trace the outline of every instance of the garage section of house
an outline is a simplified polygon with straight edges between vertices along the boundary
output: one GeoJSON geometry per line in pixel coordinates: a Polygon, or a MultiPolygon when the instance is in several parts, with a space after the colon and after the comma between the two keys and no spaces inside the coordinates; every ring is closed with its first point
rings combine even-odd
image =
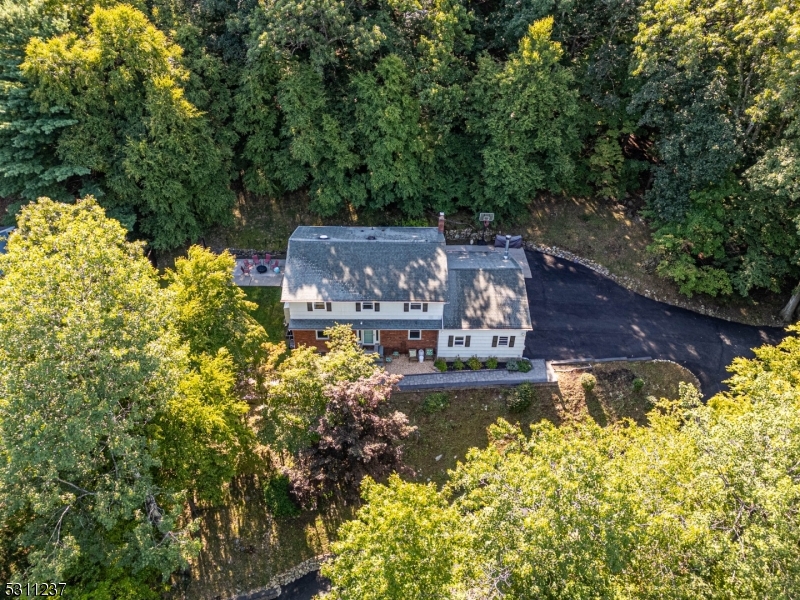
{"type": "Polygon", "coordinates": [[[532,329],[522,269],[514,259],[508,258],[501,252],[489,250],[483,251],[447,251],[448,279],[447,300],[443,312],[443,325],[439,335],[437,355],[447,360],[475,356],[482,360],[492,356],[501,359],[521,357],[524,349],[525,334],[532,329]]]}

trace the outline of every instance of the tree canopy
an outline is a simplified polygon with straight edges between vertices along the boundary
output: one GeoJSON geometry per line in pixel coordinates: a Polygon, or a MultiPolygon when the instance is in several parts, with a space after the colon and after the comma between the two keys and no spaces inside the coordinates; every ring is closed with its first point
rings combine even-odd
{"type": "Polygon", "coordinates": [[[664,598],[792,598],[800,580],[800,564],[797,559],[799,486],[796,467],[800,458],[800,399],[797,382],[800,339],[794,334],[777,346],[758,349],[754,360],[737,359],[732,366],[731,389],[702,404],[695,389],[685,384],[677,401],[662,400],[650,414],[648,427],[628,423],[602,428],[590,419],[557,427],[546,421],[533,425],[527,436],[520,427],[501,420],[490,428],[490,444],[485,450],[473,449],[456,468],[442,491],[393,479],[385,485],[370,483],[363,491],[365,503],[355,521],[341,527],[336,559],[323,569],[332,580],[333,598],[430,598],[426,583],[434,580],[438,598],[510,597],[521,598],[659,597],[664,598]],[[427,561],[412,560],[422,547],[436,554],[427,561]],[[396,571],[412,561],[413,583],[396,571]]]}
{"type": "MultiPolygon", "coordinates": [[[[254,438],[244,419],[249,406],[238,397],[236,383],[241,375],[232,356],[242,351],[241,331],[230,322],[246,323],[246,331],[259,340],[259,329],[246,322],[248,308],[231,282],[214,276],[214,261],[201,250],[193,251],[166,288],[142,251],[142,243],[126,241],[127,231],[90,197],[71,205],[43,198],[23,208],[6,254],[0,255],[0,474],[0,529],[13,574],[28,580],[68,582],[74,593],[93,598],[156,598],[159,582],[184,565],[200,546],[190,536],[193,524],[184,516],[185,501],[221,502],[227,486],[251,452],[254,438]],[[181,309],[216,298],[224,300],[212,306],[229,316],[209,338],[198,334],[181,322],[181,309]],[[192,270],[198,264],[199,283],[188,291],[180,273],[192,270]]],[[[218,258],[230,280],[229,256],[218,258]]]]}

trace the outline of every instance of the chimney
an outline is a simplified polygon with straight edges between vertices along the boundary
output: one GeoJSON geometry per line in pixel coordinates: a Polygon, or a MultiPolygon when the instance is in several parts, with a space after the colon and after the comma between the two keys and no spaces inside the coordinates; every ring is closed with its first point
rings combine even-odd
{"type": "Polygon", "coordinates": [[[438,232],[443,234],[444,232],[445,219],[444,212],[440,212],[439,215],[438,228],[438,232]]]}
{"type": "Polygon", "coordinates": [[[505,249],[504,260],[508,260],[509,256],[509,251],[511,235],[506,235],[505,238],[506,238],[505,249]]]}

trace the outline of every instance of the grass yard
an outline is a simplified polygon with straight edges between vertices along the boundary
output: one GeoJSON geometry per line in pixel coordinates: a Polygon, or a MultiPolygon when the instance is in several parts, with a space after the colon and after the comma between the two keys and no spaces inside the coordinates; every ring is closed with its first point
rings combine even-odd
{"type": "Polygon", "coordinates": [[[305,560],[328,552],[332,538],[340,524],[353,517],[355,507],[332,508],[325,514],[305,513],[297,517],[275,519],[270,515],[256,479],[233,489],[230,500],[225,506],[203,510],[199,520],[199,529],[196,536],[204,543],[200,555],[190,564],[189,577],[177,578],[171,596],[172,600],[214,600],[266,586],[274,576],[287,571],[305,560]]]}
{"type": "Polygon", "coordinates": [[[694,375],[679,365],[667,362],[623,362],[592,365],[590,370],[598,380],[592,393],[585,393],[578,380],[587,369],[559,372],[559,384],[535,386],[536,397],[527,410],[517,413],[508,411],[506,401],[514,388],[485,388],[448,391],[449,406],[438,412],[430,414],[423,409],[423,403],[430,392],[395,393],[391,399],[389,409],[402,411],[418,429],[406,443],[404,448],[406,461],[416,472],[416,481],[433,481],[440,485],[447,480],[447,470],[455,467],[457,461],[463,461],[470,447],[485,447],[487,441],[486,428],[500,417],[524,427],[546,418],[557,425],[565,421],[583,418],[588,414],[603,426],[627,417],[643,424],[652,405],[648,397],[678,398],[678,385],[681,381],[699,385],[694,375]],[[639,377],[645,382],[641,390],[634,391],[632,381],[639,377]]]}
{"type": "Polygon", "coordinates": [[[278,343],[284,341],[284,318],[283,305],[280,301],[281,287],[243,287],[242,289],[245,293],[249,301],[256,303],[258,307],[252,314],[255,319],[265,328],[271,342],[278,343]]]}
{"type": "Polygon", "coordinates": [[[625,286],[644,295],[672,304],[731,320],[756,325],[781,325],[776,316],[789,297],[767,293],[755,293],[750,300],[738,298],[722,299],[699,294],[690,299],[680,294],[677,285],[655,274],[656,260],[645,250],[651,242],[650,229],[640,217],[631,217],[624,206],[608,201],[589,199],[540,197],[530,205],[530,213],[515,226],[510,226],[512,232],[523,234],[524,238],[545,245],[557,246],[602,265],[618,278],[625,278],[625,286]]]}

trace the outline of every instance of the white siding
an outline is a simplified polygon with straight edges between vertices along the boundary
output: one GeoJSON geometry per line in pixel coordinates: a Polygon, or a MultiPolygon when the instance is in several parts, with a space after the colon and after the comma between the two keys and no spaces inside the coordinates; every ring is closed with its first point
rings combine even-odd
{"type": "Polygon", "coordinates": [[[291,319],[366,319],[386,319],[425,320],[442,319],[444,303],[428,303],[427,313],[421,310],[410,310],[404,313],[404,303],[398,302],[380,302],[380,311],[364,310],[356,312],[356,302],[332,302],[330,312],[324,309],[307,310],[307,303],[288,302],[291,319]]]}
{"type": "Polygon", "coordinates": [[[501,359],[521,357],[524,350],[526,330],[441,330],[439,336],[437,356],[448,359],[460,356],[464,360],[474,355],[483,360],[491,356],[501,359]],[[515,336],[514,347],[501,346],[492,347],[493,336],[515,336]],[[459,346],[448,347],[449,336],[458,337],[470,336],[470,347],[459,346]]]}

